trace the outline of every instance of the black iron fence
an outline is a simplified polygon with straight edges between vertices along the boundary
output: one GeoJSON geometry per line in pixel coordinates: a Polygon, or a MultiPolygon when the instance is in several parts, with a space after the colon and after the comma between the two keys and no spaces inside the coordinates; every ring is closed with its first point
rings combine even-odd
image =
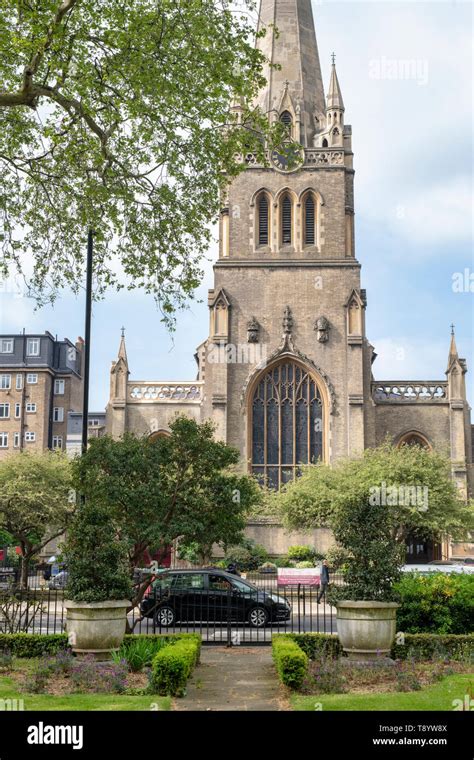
{"type": "MultiPolygon", "coordinates": [[[[182,585],[165,591],[150,586],[140,602],[131,608],[128,614],[128,629],[134,633],[151,634],[195,632],[200,634],[204,643],[234,645],[270,643],[272,633],[297,632],[336,633],[336,612],[319,586],[301,584],[279,585],[276,575],[248,573],[244,579],[235,578],[231,586],[220,576],[209,580],[207,586],[194,585],[189,575],[182,585]]],[[[25,590],[17,588],[0,589],[0,633],[32,633],[51,634],[66,631],[66,614],[63,589],[49,589],[43,578],[38,575],[38,584],[25,590]]],[[[342,576],[332,574],[330,584],[343,584],[342,576]]],[[[196,578],[200,575],[196,569],[196,578]]]]}

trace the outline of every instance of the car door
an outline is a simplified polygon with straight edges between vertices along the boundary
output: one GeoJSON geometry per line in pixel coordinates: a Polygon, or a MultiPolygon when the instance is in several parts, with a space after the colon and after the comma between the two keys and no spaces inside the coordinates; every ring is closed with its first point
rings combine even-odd
{"type": "Polygon", "coordinates": [[[209,573],[208,599],[208,605],[209,619],[218,622],[225,622],[228,618],[229,605],[232,605],[233,586],[229,580],[222,575],[218,574],[209,573]]]}
{"type": "Polygon", "coordinates": [[[204,596],[204,574],[197,572],[195,573],[186,573],[176,574],[173,586],[173,596],[177,618],[182,621],[190,622],[202,620],[204,596]]]}

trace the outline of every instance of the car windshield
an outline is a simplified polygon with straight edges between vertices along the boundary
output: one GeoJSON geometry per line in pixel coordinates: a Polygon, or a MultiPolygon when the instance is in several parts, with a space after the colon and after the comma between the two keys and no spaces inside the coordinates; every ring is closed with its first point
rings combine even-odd
{"type": "Polygon", "coordinates": [[[257,587],[249,583],[241,581],[241,580],[232,579],[232,584],[234,588],[235,588],[241,592],[258,591],[257,587]]]}

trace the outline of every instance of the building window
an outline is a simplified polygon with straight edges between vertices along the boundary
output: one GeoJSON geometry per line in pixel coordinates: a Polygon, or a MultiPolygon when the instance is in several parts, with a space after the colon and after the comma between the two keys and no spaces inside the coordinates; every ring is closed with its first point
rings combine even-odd
{"type": "Polygon", "coordinates": [[[282,244],[291,244],[292,240],[292,202],[289,195],[285,194],[282,199],[281,206],[281,236],[282,244]]]}
{"type": "Polygon", "coordinates": [[[328,147],[328,143],[327,139],[323,139],[322,146],[323,148],[327,148],[328,147]]]}
{"type": "Polygon", "coordinates": [[[258,244],[267,246],[269,243],[269,206],[268,199],[265,193],[263,193],[259,196],[258,203],[258,244]]]}
{"type": "Polygon", "coordinates": [[[309,193],[306,197],[304,204],[304,241],[305,245],[315,245],[315,202],[312,193],[309,193]]]}
{"type": "Polygon", "coordinates": [[[316,463],[323,459],[323,403],[318,384],[310,372],[301,365],[293,361],[285,361],[263,371],[256,385],[250,401],[251,461],[252,472],[261,483],[272,489],[277,489],[285,483],[294,479],[300,474],[301,465],[316,463]]]}
{"type": "Polygon", "coordinates": [[[11,389],[11,375],[7,374],[1,374],[0,377],[0,389],[9,390],[11,389]]]}
{"type": "Polygon", "coordinates": [[[8,446],[8,433],[4,432],[0,432],[0,448],[7,448],[8,446]]]}
{"type": "Polygon", "coordinates": [[[27,431],[26,433],[25,431],[25,442],[35,442],[36,438],[36,433],[31,431],[27,431]]]}
{"type": "Polygon", "coordinates": [[[53,421],[56,422],[63,422],[64,420],[64,408],[62,407],[54,407],[53,412],[53,421]]]}
{"type": "Polygon", "coordinates": [[[36,403],[30,402],[29,401],[26,405],[26,412],[29,413],[36,413],[37,409],[37,407],[36,403]]]}
{"type": "Polygon", "coordinates": [[[10,404],[8,403],[0,403],[0,418],[6,419],[5,418],[10,418],[10,404]]]}
{"type": "Polygon", "coordinates": [[[26,356],[39,356],[40,352],[40,338],[27,338],[27,343],[26,356]]]}
{"type": "Polygon", "coordinates": [[[426,449],[431,449],[431,446],[427,438],[420,433],[415,431],[411,431],[403,435],[398,442],[397,446],[399,449],[402,445],[411,446],[419,446],[426,449]]]}
{"type": "Polygon", "coordinates": [[[23,375],[21,374],[17,374],[16,377],[16,388],[17,390],[21,390],[23,387],[23,375]]]}
{"type": "Polygon", "coordinates": [[[284,110],[280,116],[280,120],[283,125],[289,130],[291,130],[292,125],[293,121],[291,113],[287,110],[284,110]]]}
{"type": "Polygon", "coordinates": [[[0,353],[8,354],[13,353],[14,349],[14,340],[9,338],[7,339],[1,339],[0,342],[0,353]]]}
{"type": "Polygon", "coordinates": [[[62,436],[53,436],[52,444],[52,448],[55,449],[62,449],[63,445],[63,440],[62,436]]]}
{"type": "Polygon", "coordinates": [[[14,435],[14,448],[19,448],[20,444],[20,434],[19,432],[15,432],[14,435]]]}
{"type": "Polygon", "coordinates": [[[21,414],[21,405],[18,401],[16,404],[15,402],[15,418],[20,418],[21,414]]]}
{"type": "Polygon", "coordinates": [[[99,426],[100,424],[100,420],[98,419],[90,419],[89,422],[89,426],[95,427],[93,426],[99,426]]]}
{"type": "Polygon", "coordinates": [[[57,379],[55,380],[54,389],[54,394],[57,395],[64,395],[65,389],[65,383],[64,379],[57,379]]]}
{"type": "Polygon", "coordinates": [[[28,373],[27,376],[27,384],[37,384],[38,380],[38,376],[37,373],[28,373]]]}

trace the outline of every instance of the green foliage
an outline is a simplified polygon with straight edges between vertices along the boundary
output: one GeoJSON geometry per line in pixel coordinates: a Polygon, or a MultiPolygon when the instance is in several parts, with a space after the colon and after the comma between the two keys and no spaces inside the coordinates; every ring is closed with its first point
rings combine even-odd
{"type": "Polygon", "coordinates": [[[255,570],[269,560],[269,555],[265,548],[250,539],[244,539],[241,545],[235,546],[231,546],[226,550],[225,559],[226,564],[233,563],[242,571],[248,571],[255,570]]]}
{"type": "Polygon", "coordinates": [[[309,659],[305,653],[291,637],[283,634],[279,634],[272,637],[272,653],[278,675],[283,684],[293,689],[297,689],[301,686],[308,671],[309,659]]]}
{"type": "Polygon", "coordinates": [[[407,633],[403,635],[402,644],[398,635],[391,651],[391,657],[398,660],[409,659],[432,661],[436,659],[458,660],[464,662],[474,662],[474,634],[463,635],[411,634],[407,633]]]}
{"type": "Polygon", "coordinates": [[[269,128],[267,119],[251,106],[255,96],[265,81],[262,71],[265,56],[254,48],[253,0],[244,0],[240,13],[216,0],[80,0],[44,0],[37,2],[0,3],[0,164],[2,175],[0,206],[3,211],[3,274],[24,267],[20,247],[31,253],[34,268],[30,287],[41,303],[54,298],[61,286],[80,291],[84,270],[84,233],[88,226],[95,230],[94,268],[98,295],[110,284],[120,289],[124,272],[128,288],[143,287],[155,296],[167,321],[174,307],[183,303],[201,281],[201,261],[211,238],[211,223],[218,215],[221,187],[247,165],[237,157],[253,150],[265,162],[263,132],[278,144],[284,133],[280,124],[269,128]],[[231,108],[233,102],[241,103],[241,119],[231,108]]]}
{"type": "Polygon", "coordinates": [[[335,545],[328,550],[325,558],[327,559],[330,568],[335,572],[340,569],[344,572],[345,567],[347,563],[351,557],[351,553],[342,547],[335,545]]]}
{"type": "Polygon", "coordinates": [[[313,562],[321,558],[321,555],[316,552],[312,547],[305,545],[296,545],[288,547],[287,556],[288,560],[296,562],[307,561],[313,562]]]}
{"type": "Polygon", "coordinates": [[[55,654],[68,648],[68,638],[67,634],[33,634],[20,633],[16,634],[0,634],[0,651],[6,650],[16,657],[23,658],[31,658],[40,657],[45,654],[55,654]]]}
{"type": "Polygon", "coordinates": [[[296,563],[296,568],[301,569],[305,569],[314,568],[315,566],[315,562],[313,561],[301,561],[296,563]]]}
{"type": "Polygon", "coordinates": [[[127,546],[124,540],[118,537],[116,527],[110,513],[103,507],[88,500],[79,507],[69,529],[64,549],[69,572],[65,596],[77,602],[100,602],[110,600],[130,599],[132,590],[128,563],[127,546]]]}
{"type": "Polygon", "coordinates": [[[160,695],[183,696],[185,692],[186,683],[194,668],[199,661],[201,642],[200,636],[196,634],[190,634],[185,637],[183,636],[171,641],[168,646],[161,648],[153,658],[150,679],[150,689],[152,693],[156,693],[160,695]]]}
{"type": "Polygon", "coordinates": [[[377,489],[385,488],[387,496],[385,508],[393,536],[403,546],[408,533],[413,532],[422,537],[438,539],[440,533],[447,533],[455,540],[466,540],[470,530],[474,529],[474,511],[472,503],[465,505],[451,474],[451,462],[448,456],[416,446],[393,447],[388,441],[376,448],[365,450],[361,458],[340,461],[330,468],[323,464],[305,468],[301,477],[287,485],[281,493],[275,495],[278,510],[289,529],[300,530],[321,527],[332,527],[339,511],[350,509],[352,504],[361,502],[369,504],[374,501],[377,489]],[[418,487],[427,489],[427,502],[412,504],[409,499],[393,498],[390,488],[418,487]]]}
{"type": "Polygon", "coordinates": [[[289,638],[296,642],[303,652],[307,655],[310,660],[316,660],[322,658],[336,658],[343,655],[343,650],[339,639],[336,635],[317,633],[291,634],[287,634],[289,638]]]}
{"type": "Polygon", "coordinates": [[[399,630],[410,633],[466,634],[474,632],[474,575],[452,573],[448,574],[442,573],[419,574],[405,572],[394,588],[400,599],[400,606],[397,612],[397,623],[399,630]]]}
{"type": "Polygon", "coordinates": [[[61,535],[71,518],[75,506],[71,498],[72,481],[71,464],[66,454],[55,451],[47,451],[29,452],[23,451],[11,455],[0,461],[0,525],[21,548],[22,575],[21,573],[22,586],[26,587],[28,566],[29,562],[51,538],[61,535]]]}
{"type": "Polygon", "coordinates": [[[110,512],[119,535],[128,542],[129,560],[132,567],[141,565],[144,551],[168,546],[179,537],[181,547],[186,547],[202,560],[211,556],[213,543],[231,544],[239,542],[242,538],[247,510],[260,493],[253,478],[231,471],[240,459],[237,450],[214,438],[214,427],[208,422],[200,424],[186,417],[178,417],[170,425],[171,435],[153,440],[128,434],[119,440],[104,437],[92,440],[86,453],[74,462],[74,472],[78,490],[110,512]]]}
{"type": "Polygon", "coordinates": [[[158,651],[169,644],[169,637],[161,636],[138,636],[134,638],[128,637],[122,644],[118,651],[113,654],[113,659],[117,662],[126,661],[131,672],[140,672],[146,667],[151,666],[153,658],[158,651]]]}

